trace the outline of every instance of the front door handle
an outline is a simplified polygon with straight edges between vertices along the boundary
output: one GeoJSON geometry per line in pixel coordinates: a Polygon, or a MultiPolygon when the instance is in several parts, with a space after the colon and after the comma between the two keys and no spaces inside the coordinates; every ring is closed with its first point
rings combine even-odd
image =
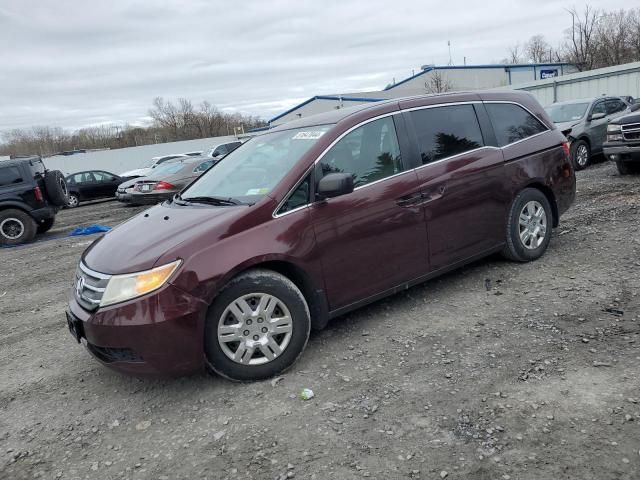
{"type": "Polygon", "coordinates": [[[423,198],[423,193],[416,193],[401,198],[396,201],[397,205],[403,207],[411,207],[419,204],[423,198]]]}

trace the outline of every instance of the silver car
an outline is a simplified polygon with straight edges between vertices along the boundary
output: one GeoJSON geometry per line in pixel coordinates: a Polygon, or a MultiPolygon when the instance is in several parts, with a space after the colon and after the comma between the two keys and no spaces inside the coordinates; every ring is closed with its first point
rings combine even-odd
{"type": "Polygon", "coordinates": [[[570,142],[571,146],[571,157],[576,170],[582,170],[590,164],[593,156],[602,153],[602,146],[606,138],[607,125],[610,120],[631,112],[631,104],[625,99],[628,97],[602,97],[592,99],[573,100],[555,103],[544,108],[547,113],[570,142]]]}

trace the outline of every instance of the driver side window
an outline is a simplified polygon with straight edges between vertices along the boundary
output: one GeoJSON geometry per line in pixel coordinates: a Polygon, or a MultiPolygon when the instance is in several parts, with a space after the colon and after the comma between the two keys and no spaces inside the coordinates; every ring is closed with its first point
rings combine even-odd
{"type": "Polygon", "coordinates": [[[322,157],[320,164],[322,176],[332,173],[352,173],[354,181],[354,187],[362,186],[391,176],[403,171],[402,161],[393,118],[389,116],[366,124],[350,132],[337,143],[322,157]]]}
{"type": "Polygon", "coordinates": [[[606,115],[607,111],[606,113],[605,102],[603,101],[599,101],[601,102],[596,103],[593,108],[591,114],[592,115],[598,113],[602,113],[606,115]]]}

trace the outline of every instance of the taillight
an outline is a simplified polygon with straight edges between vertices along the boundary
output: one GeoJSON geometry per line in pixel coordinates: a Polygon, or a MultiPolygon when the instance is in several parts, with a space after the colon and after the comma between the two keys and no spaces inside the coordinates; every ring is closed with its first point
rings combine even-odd
{"type": "Polygon", "coordinates": [[[567,158],[570,158],[570,143],[568,142],[564,142],[562,145],[562,147],[567,158]]]}
{"type": "Polygon", "coordinates": [[[172,189],[176,188],[171,184],[167,182],[161,181],[160,181],[155,185],[154,190],[165,190],[172,189]]]}
{"type": "Polygon", "coordinates": [[[35,197],[37,201],[42,202],[44,201],[44,198],[41,190],[39,186],[34,187],[34,191],[35,197]]]}

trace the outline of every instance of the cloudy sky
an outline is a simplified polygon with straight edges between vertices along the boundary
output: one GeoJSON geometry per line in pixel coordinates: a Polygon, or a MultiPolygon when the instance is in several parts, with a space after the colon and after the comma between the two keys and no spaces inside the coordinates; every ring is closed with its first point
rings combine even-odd
{"type": "MultiPolygon", "coordinates": [[[[171,99],[186,97],[197,103],[205,99],[222,109],[270,118],[313,95],[381,89],[394,79],[401,80],[425,64],[446,64],[449,59],[446,40],[451,40],[453,64],[462,64],[465,55],[469,64],[489,63],[504,58],[510,45],[542,33],[552,45],[560,42],[571,18],[565,9],[574,6],[582,8],[585,2],[554,0],[431,1],[423,0],[224,0],[111,0],[107,2],[80,0],[0,0],[0,130],[50,124],[71,129],[104,123],[144,123],[153,98],[159,96],[171,99]]],[[[631,6],[629,0],[589,0],[590,5],[611,10],[631,6]]]]}

